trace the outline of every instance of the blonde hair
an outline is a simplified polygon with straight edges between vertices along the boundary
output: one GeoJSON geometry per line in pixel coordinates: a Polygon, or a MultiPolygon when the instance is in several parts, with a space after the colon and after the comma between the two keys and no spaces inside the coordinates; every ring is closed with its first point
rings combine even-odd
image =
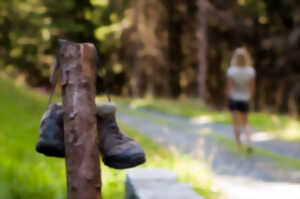
{"type": "Polygon", "coordinates": [[[242,66],[240,67],[247,66],[252,66],[253,63],[250,55],[248,51],[245,47],[240,47],[235,50],[231,59],[231,63],[229,63],[233,66],[242,66]]]}

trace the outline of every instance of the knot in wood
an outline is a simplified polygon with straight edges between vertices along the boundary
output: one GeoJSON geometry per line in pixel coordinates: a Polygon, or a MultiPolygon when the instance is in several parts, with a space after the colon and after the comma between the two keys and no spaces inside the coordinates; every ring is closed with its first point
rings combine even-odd
{"type": "Polygon", "coordinates": [[[74,120],[77,114],[76,110],[75,112],[74,110],[73,112],[69,114],[69,118],[70,120],[74,120]]]}
{"type": "Polygon", "coordinates": [[[97,190],[101,190],[101,183],[100,185],[99,183],[95,185],[96,189],[97,190]]]}

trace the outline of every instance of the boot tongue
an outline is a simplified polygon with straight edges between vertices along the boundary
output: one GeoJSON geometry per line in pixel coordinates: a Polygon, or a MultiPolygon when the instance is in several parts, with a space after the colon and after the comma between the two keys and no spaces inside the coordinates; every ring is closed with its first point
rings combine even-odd
{"type": "Polygon", "coordinates": [[[61,109],[61,105],[60,105],[56,103],[53,103],[49,105],[49,110],[52,110],[50,111],[55,110],[61,109]]]}
{"type": "Polygon", "coordinates": [[[98,116],[102,116],[115,115],[116,110],[116,106],[114,102],[109,102],[109,103],[98,106],[97,107],[97,114],[98,116]]]}

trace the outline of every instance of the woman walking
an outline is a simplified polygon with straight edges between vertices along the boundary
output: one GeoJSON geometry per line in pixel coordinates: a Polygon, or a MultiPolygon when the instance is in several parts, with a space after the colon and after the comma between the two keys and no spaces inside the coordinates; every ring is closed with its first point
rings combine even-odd
{"type": "Polygon", "coordinates": [[[231,64],[226,73],[227,79],[227,87],[226,92],[228,107],[231,112],[233,120],[234,132],[238,151],[241,152],[242,150],[242,146],[240,138],[241,132],[243,130],[245,130],[247,143],[247,152],[252,152],[251,135],[251,131],[250,127],[248,123],[248,118],[249,106],[252,101],[254,97],[255,83],[255,70],[252,66],[252,62],[249,52],[244,48],[239,48],[234,51],[231,61],[231,64]]]}

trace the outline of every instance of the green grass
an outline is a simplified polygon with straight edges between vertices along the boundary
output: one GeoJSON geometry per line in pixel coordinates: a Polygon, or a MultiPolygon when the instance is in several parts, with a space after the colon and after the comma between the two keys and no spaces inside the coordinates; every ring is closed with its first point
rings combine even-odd
{"type": "MultiPolygon", "coordinates": [[[[157,111],[162,113],[171,114],[187,118],[202,117],[203,121],[212,122],[227,124],[232,124],[231,114],[227,111],[218,111],[203,105],[199,100],[193,99],[183,99],[179,100],[163,99],[136,99],[113,97],[114,100],[119,104],[129,106],[132,110],[136,109],[141,108],[148,110],[152,110],[157,111]]],[[[271,133],[275,136],[281,139],[289,141],[295,141],[300,142],[300,121],[292,118],[286,115],[271,114],[267,113],[251,112],[249,116],[249,121],[250,125],[256,129],[256,130],[271,133]]]]}
{"type": "Polygon", "coordinates": [[[17,198],[64,198],[65,180],[64,161],[60,159],[47,158],[38,154],[34,151],[36,142],[38,137],[39,121],[42,114],[46,107],[46,97],[34,94],[32,91],[23,87],[16,87],[8,78],[1,76],[0,81],[0,138],[0,198],[14,199],[17,198]]]}
{"type": "MultiPolygon", "coordinates": [[[[65,164],[64,159],[49,158],[35,152],[35,145],[38,139],[39,121],[47,105],[47,96],[35,92],[23,86],[17,86],[7,77],[0,75],[0,154],[0,198],[7,199],[26,199],[39,198],[48,199],[52,198],[61,199],[66,198],[66,187],[65,164]]],[[[142,167],[154,167],[169,168],[177,173],[180,181],[188,183],[199,193],[209,199],[214,199],[218,197],[218,193],[211,191],[212,181],[212,175],[209,169],[204,163],[194,160],[188,156],[183,156],[174,149],[166,149],[158,146],[149,139],[141,135],[138,131],[121,123],[122,130],[140,143],[146,152],[147,156],[147,163],[142,167]]],[[[125,170],[119,171],[105,167],[102,163],[103,198],[116,199],[124,198],[124,192],[125,170]]]]}

